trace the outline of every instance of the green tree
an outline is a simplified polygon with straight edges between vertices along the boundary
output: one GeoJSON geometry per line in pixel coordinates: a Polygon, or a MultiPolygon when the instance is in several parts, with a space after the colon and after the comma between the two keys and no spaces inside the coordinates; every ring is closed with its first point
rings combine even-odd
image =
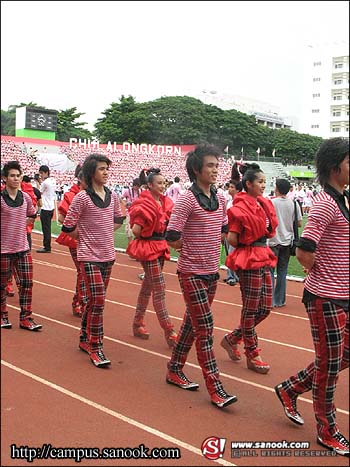
{"type": "Polygon", "coordinates": [[[1,135],[4,135],[15,136],[15,112],[6,111],[1,109],[1,135]]]}
{"type": "Polygon", "coordinates": [[[278,156],[288,159],[300,159],[306,162],[310,162],[314,160],[315,153],[316,153],[323,140],[322,138],[313,136],[306,134],[301,134],[289,129],[280,129],[278,130],[273,130],[273,143],[278,156]]]}
{"type": "Polygon", "coordinates": [[[183,96],[173,96],[171,97],[163,97],[149,103],[155,127],[154,138],[151,142],[155,144],[197,144],[203,142],[209,142],[223,146],[223,133],[220,124],[224,111],[214,106],[204,104],[199,100],[191,97],[183,96]]]}
{"type": "Polygon", "coordinates": [[[117,102],[113,102],[108,109],[102,112],[103,117],[99,118],[95,126],[94,136],[103,144],[108,143],[108,141],[120,143],[125,141],[138,143],[143,142],[149,143],[152,139],[153,121],[152,116],[149,112],[147,104],[137,103],[134,97],[130,95],[126,98],[123,94],[117,102]]]}
{"type": "MultiPolygon", "coordinates": [[[[16,108],[25,106],[30,107],[39,107],[36,103],[31,102],[27,104],[25,103],[21,103],[17,105],[10,105],[7,111],[2,109],[1,110],[1,134],[4,135],[15,136],[16,118],[16,108]]],[[[43,108],[45,107],[40,107],[43,108]]]]}
{"type": "Polygon", "coordinates": [[[89,130],[82,128],[87,122],[80,122],[76,121],[85,114],[77,111],[77,107],[73,107],[65,110],[60,110],[57,115],[57,125],[56,140],[61,141],[68,141],[72,137],[83,139],[87,139],[92,138],[92,134],[89,130]]]}

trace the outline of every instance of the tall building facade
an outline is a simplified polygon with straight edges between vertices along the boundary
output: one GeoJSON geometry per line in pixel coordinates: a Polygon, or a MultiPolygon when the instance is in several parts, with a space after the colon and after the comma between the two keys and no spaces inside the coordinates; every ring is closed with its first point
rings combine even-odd
{"type": "Polygon", "coordinates": [[[318,136],[326,139],[339,136],[345,137],[349,137],[349,44],[343,42],[338,43],[308,46],[306,62],[304,105],[302,131],[314,136],[318,136]]]}

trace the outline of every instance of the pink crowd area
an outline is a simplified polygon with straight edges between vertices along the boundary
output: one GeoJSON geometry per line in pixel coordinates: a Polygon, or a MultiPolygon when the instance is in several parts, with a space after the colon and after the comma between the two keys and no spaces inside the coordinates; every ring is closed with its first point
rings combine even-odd
{"type": "MultiPolygon", "coordinates": [[[[141,152],[126,152],[121,149],[111,150],[104,148],[93,149],[76,146],[70,147],[69,143],[54,142],[2,136],[1,141],[1,155],[2,165],[11,160],[15,160],[19,162],[25,175],[32,177],[39,171],[41,156],[45,153],[47,161],[56,154],[64,154],[74,165],[73,169],[62,172],[50,168],[51,176],[55,178],[57,185],[71,184],[74,180],[74,169],[77,164],[82,164],[87,156],[94,152],[106,155],[112,162],[108,184],[110,188],[117,186],[129,186],[134,178],[138,177],[142,169],[148,169],[154,167],[159,168],[166,179],[170,181],[176,176],[180,177],[181,182],[185,183],[189,181],[185,166],[186,158],[186,150],[179,154],[168,153],[164,154],[141,152]]],[[[221,157],[218,184],[223,184],[230,180],[231,170],[231,163],[221,157]]]]}

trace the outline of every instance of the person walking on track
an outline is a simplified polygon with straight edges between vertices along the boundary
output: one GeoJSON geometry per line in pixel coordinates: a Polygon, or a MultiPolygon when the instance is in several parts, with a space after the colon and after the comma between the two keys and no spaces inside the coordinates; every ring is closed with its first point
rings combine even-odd
{"type": "MultiPolygon", "coordinates": [[[[81,318],[85,310],[87,301],[85,285],[81,269],[80,264],[77,258],[77,240],[64,232],[61,232],[56,241],[57,243],[68,247],[77,272],[75,292],[72,301],[72,309],[73,315],[81,318]]],[[[58,206],[58,220],[62,225],[67,214],[69,207],[77,193],[86,188],[85,182],[83,181],[81,165],[78,165],[75,170],[75,178],[77,179],[77,183],[73,183],[69,191],[65,193],[61,201],[58,206]]]]}
{"type": "Polygon", "coordinates": [[[92,154],[86,158],[82,167],[83,178],[87,186],[85,190],[80,191],[73,199],[63,223],[62,231],[70,234],[74,239],[78,237],[77,258],[80,263],[86,289],[88,301],[82,320],[79,348],[88,353],[93,364],[97,367],[103,367],[112,363],[103,353],[103,314],[107,289],[113,265],[115,261],[114,236],[114,230],[122,226],[124,218],[122,214],[119,198],[115,192],[111,192],[106,186],[108,178],[108,172],[111,162],[105,155],[92,154]]]}
{"type": "Polygon", "coordinates": [[[148,187],[140,193],[139,198],[134,201],[129,208],[130,222],[135,239],[131,241],[126,252],[133,258],[141,262],[145,274],[137,301],[136,310],[133,323],[133,336],[148,340],[150,334],[146,328],[144,318],[151,293],[154,307],[160,325],[164,331],[166,341],[170,349],[174,346],[177,336],[168,314],[165,301],[165,283],[162,271],[166,260],[170,260],[170,251],[165,238],[165,232],[173,206],[173,202],[168,196],[164,196],[165,180],[159,169],[151,169],[146,172],[142,171],[139,178],[141,185],[148,187]]]}
{"type": "Polygon", "coordinates": [[[199,145],[187,155],[186,168],[190,179],[194,184],[177,199],[168,225],[166,237],[169,245],[180,251],[177,272],[186,307],[185,314],[171,358],[167,365],[166,382],[187,390],[196,390],[200,386],[186,377],[183,370],[189,352],[194,342],[196,347],[197,357],[212,403],[220,408],[225,407],[237,401],[237,396],[229,394],[225,391],[221,382],[213,347],[213,315],[211,307],[215,296],[219,275],[218,270],[221,242],[227,229],[226,201],[223,195],[217,194],[214,185],[218,177],[220,151],[216,147],[209,145],[199,145]]]}
{"type": "Polygon", "coordinates": [[[308,274],[304,284],[303,302],[310,321],[311,330],[315,351],[315,359],[305,368],[276,386],[275,390],[287,417],[296,424],[303,425],[304,421],[297,409],[296,401],[298,396],[308,391],[312,391],[313,405],[317,428],[317,443],[340,455],[349,456],[349,442],[340,431],[336,419],[336,408],[334,404],[335,392],[340,371],[349,368],[349,191],[344,188],[349,186],[349,140],[345,138],[333,138],[325,141],[320,147],[316,155],[316,167],[318,180],[323,189],[320,193],[316,195],[296,251],[297,258],[308,274]]]}
{"type": "Polygon", "coordinates": [[[28,242],[26,231],[26,225],[34,222],[36,215],[36,210],[29,195],[20,190],[22,170],[20,164],[16,161],[10,161],[3,166],[3,177],[5,181],[5,188],[1,192],[1,328],[10,329],[12,325],[9,320],[6,304],[6,286],[10,277],[15,273],[19,282],[19,296],[20,310],[19,325],[21,329],[25,329],[31,331],[37,331],[43,327],[35,322],[32,317],[32,304],[33,270],[32,256],[28,242]]]}
{"type": "Polygon", "coordinates": [[[258,339],[255,328],[259,323],[266,319],[272,309],[272,281],[270,268],[275,267],[277,260],[271,249],[267,245],[267,238],[274,237],[278,222],[271,200],[263,197],[266,184],[266,179],[264,173],[257,164],[247,164],[239,169],[243,174],[242,183],[244,190],[235,196],[232,207],[228,211],[229,228],[228,241],[235,249],[226,259],[226,266],[236,271],[239,277],[239,281],[242,298],[242,305],[240,325],[230,333],[225,335],[220,345],[225,349],[232,360],[240,360],[241,356],[237,345],[243,340],[248,369],[265,375],[270,370],[270,365],[262,360],[258,346],[258,339]]]}

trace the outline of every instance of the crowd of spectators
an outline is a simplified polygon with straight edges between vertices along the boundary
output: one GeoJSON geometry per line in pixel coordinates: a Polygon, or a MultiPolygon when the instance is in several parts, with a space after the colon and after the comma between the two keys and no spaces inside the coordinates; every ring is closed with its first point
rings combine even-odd
{"type": "MultiPolygon", "coordinates": [[[[145,168],[148,169],[154,167],[160,168],[162,173],[167,180],[173,180],[175,176],[179,177],[184,184],[189,181],[185,166],[186,154],[164,154],[140,152],[126,152],[119,149],[112,151],[101,148],[95,149],[80,147],[59,146],[57,142],[57,153],[63,153],[72,161],[77,165],[78,163],[82,164],[88,155],[94,152],[105,155],[112,160],[112,165],[110,169],[109,184],[109,188],[129,186],[133,179],[139,176],[141,170],[145,168]]],[[[23,173],[32,177],[37,173],[40,165],[36,160],[23,150],[23,144],[18,144],[11,140],[2,139],[1,144],[2,164],[11,160],[17,160],[23,169],[23,173]]],[[[55,170],[51,170],[51,174],[56,180],[57,186],[61,187],[66,184],[71,185],[74,175],[74,170],[63,172],[59,172],[55,170]]],[[[220,160],[220,171],[218,179],[218,183],[224,183],[230,179],[231,169],[231,163],[223,158],[220,160]]]]}

